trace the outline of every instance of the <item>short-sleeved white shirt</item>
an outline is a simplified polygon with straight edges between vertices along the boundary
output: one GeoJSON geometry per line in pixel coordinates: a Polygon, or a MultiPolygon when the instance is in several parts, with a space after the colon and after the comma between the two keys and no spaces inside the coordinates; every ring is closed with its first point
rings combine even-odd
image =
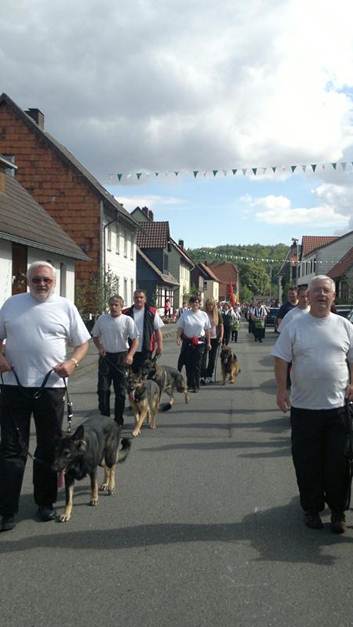
{"type": "Polygon", "coordinates": [[[295,319],[283,329],[272,350],[272,355],[292,363],[291,376],[291,402],[294,407],[313,410],[337,408],[344,405],[346,387],[349,382],[349,375],[347,363],[353,364],[353,325],[343,317],[330,313],[327,317],[321,318],[314,317],[310,313],[295,319]]]}
{"type": "Polygon", "coordinates": [[[310,306],[309,306],[304,309],[300,308],[296,306],[288,312],[285,316],[280,322],[277,330],[280,332],[292,321],[298,317],[308,314],[310,311],[310,306]]]}
{"type": "Polygon", "coordinates": [[[183,329],[185,336],[189,338],[194,337],[205,337],[205,330],[211,330],[211,325],[208,314],[206,312],[199,310],[195,312],[191,310],[186,310],[181,316],[177,322],[177,328],[183,329]]]}
{"type": "MultiPolygon", "coordinates": [[[[144,329],[144,320],[145,308],[143,307],[140,309],[133,307],[133,317],[138,333],[139,344],[136,352],[142,352],[144,329]]],[[[155,331],[163,327],[164,324],[157,311],[156,312],[154,318],[154,329],[155,331]]]]}
{"type": "MultiPolygon", "coordinates": [[[[30,293],[22,293],[9,298],[4,304],[0,311],[0,340],[6,339],[5,355],[7,360],[15,370],[21,385],[28,387],[40,387],[46,374],[56,365],[66,360],[67,345],[77,346],[89,340],[90,336],[75,305],[66,298],[55,295],[51,295],[46,301],[39,301],[32,297],[30,293]]],[[[64,383],[62,378],[55,373],[51,373],[47,383],[47,387],[63,387],[64,383]]],[[[12,371],[3,373],[5,385],[18,385],[12,371]]]]}
{"type": "Polygon", "coordinates": [[[99,337],[101,343],[105,351],[113,353],[124,352],[129,349],[128,339],[134,339],[138,337],[137,329],[134,321],[131,317],[124,314],[114,317],[109,314],[102,314],[98,319],[93,327],[92,334],[93,337],[99,337]]]}

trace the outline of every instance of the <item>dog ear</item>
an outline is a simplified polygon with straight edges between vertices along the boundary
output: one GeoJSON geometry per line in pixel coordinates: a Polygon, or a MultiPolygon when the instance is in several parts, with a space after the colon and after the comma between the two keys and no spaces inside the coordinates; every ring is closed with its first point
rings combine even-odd
{"type": "Polygon", "coordinates": [[[82,440],[84,435],[84,427],[83,425],[79,425],[72,436],[72,439],[75,440],[82,440]]]}

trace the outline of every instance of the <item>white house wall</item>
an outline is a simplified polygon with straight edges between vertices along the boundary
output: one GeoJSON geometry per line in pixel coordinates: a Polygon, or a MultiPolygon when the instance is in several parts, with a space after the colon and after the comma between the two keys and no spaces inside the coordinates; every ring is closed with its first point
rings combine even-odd
{"type": "Polygon", "coordinates": [[[180,265],[179,282],[180,286],[179,291],[179,303],[174,303],[174,308],[178,307],[182,307],[183,303],[185,299],[185,295],[190,295],[190,271],[189,266],[184,265],[181,261],[180,265]]]}
{"type": "Polygon", "coordinates": [[[318,275],[326,275],[353,246],[353,232],[352,234],[342,237],[322,248],[318,249],[303,259],[300,264],[300,276],[298,279],[298,285],[310,283],[311,279],[318,275]],[[314,271],[310,265],[314,266],[314,262],[316,259],[316,266],[314,271]],[[306,274],[306,263],[308,263],[308,271],[306,274]]]}
{"type": "Polygon", "coordinates": [[[11,296],[12,286],[12,246],[10,241],[0,239],[0,307],[8,297],[11,296]]]}
{"type": "Polygon", "coordinates": [[[110,270],[114,274],[119,278],[119,290],[120,294],[124,299],[126,307],[132,305],[133,301],[133,293],[136,288],[136,250],[135,233],[120,225],[113,224],[108,229],[106,240],[106,252],[105,256],[106,262],[106,271],[110,270]]]}

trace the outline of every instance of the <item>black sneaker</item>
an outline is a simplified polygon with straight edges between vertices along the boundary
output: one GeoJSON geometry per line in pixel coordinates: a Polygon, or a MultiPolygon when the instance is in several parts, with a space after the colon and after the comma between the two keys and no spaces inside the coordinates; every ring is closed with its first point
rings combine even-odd
{"type": "Polygon", "coordinates": [[[1,531],[8,531],[14,529],[16,525],[15,518],[13,515],[2,516],[1,531]]]}
{"type": "Polygon", "coordinates": [[[304,519],[305,524],[308,528],[313,529],[321,529],[323,528],[323,524],[321,519],[319,513],[315,512],[305,512],[304,519]]]}
{"type": "Polygon", "coordinates": [[[332,532],[338,534],[342,534],[346,532],[345,516],[343,512],[332,512],[331,515],[331,522],[330,527],[332,532]]]}
{"type": "Polygon", "coordinates": [[[205,379],[203,378],[200,379],[200,384],[203,385],[207,384],[206,383],[205,379]]]}
{"type": "Polygon", "coordinates": [[[45,522],[56,520],[57,516],[56,510],[54,509],[52,505],[47,505],[49,506],[39,506],[38,509],[38,516],[40,520],[40,521],[45,522]]]}

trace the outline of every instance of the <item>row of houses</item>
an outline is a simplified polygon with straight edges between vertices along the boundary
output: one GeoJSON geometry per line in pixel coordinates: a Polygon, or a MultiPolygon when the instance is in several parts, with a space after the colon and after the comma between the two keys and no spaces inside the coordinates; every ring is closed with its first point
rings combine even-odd
{"type": "Polygon", "coordinates": [[[130,214],[76,158],[73,154],[46,130],[44,114],[38,109],[23,110],[6,94],[1,94],[0,102],[0,306],[8,296],[26,290],[25,276],[28,265],[36,259],[44,259],[52,263],[57,271],[57,293],[76,301],[83,314],[94,314],[102,310],[109,289],[120,292],[127,305],[132,304],[133,292],[137,287],[146,290],[149,300],[162,309],[167,298],[174,309],[180,307],[187,295],[195,291],[203,298],[213,297],[217,300],[226,298],[231,288],[237,296],[239,292],[239,279],[237,267],[227,261],[217,264],[195,264],[187,253],[182,240],[175,241],[171,236],[168,221],[154,221],[153,212],[146,207],[138,207],[130,214]]]}
{"type": "Polygon", "coordinates": [[[290,282],[296,285],[308,285],[311,279],[318,275],[329,275],[336,283],[336,301],[343,303],[353,303],[353,230],[342,235],[322,236],[303,236],[301,242],[294,238],[286,259],[279,273],[280,279],[287,274],[290,282]]]}

